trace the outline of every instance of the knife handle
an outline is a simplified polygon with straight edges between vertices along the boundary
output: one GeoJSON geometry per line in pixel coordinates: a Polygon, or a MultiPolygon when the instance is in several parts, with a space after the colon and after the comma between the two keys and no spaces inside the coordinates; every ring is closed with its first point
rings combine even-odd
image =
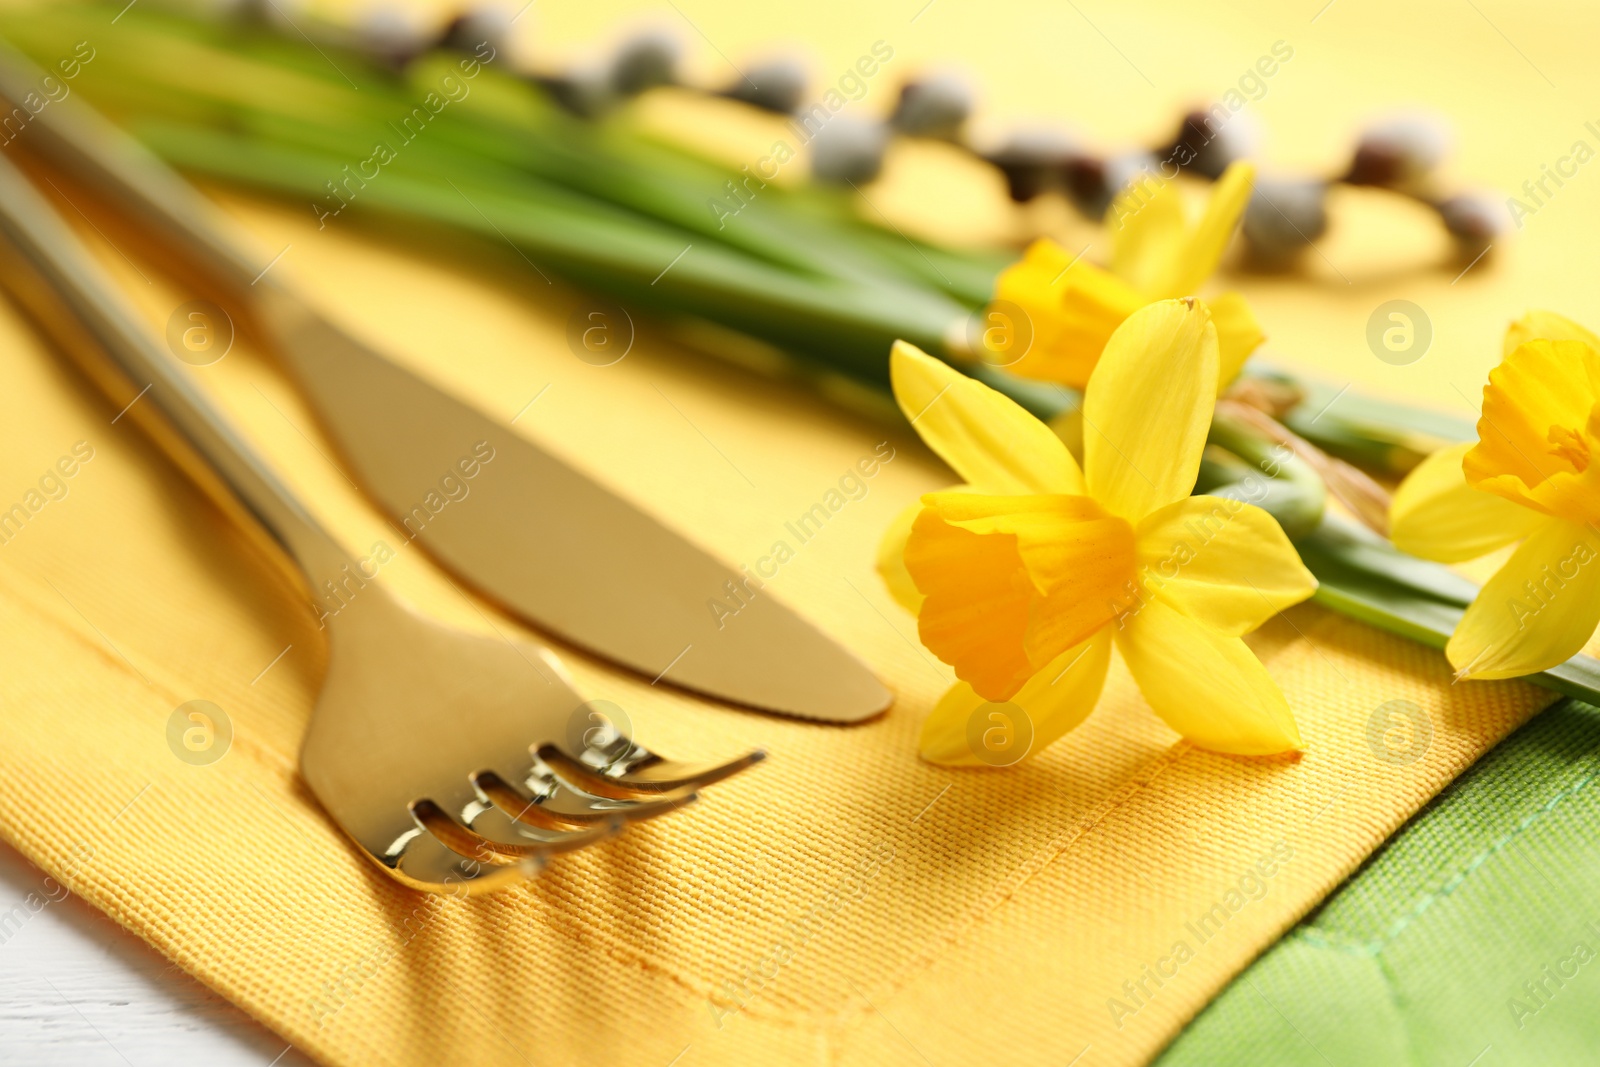
{"type": "Polygon", "coordinates": [[[241,505],[295,559],[314,591],[324,579],[337,579],[353,559],[314,518],[194,384],[177,360],[159,347],[79,239],[11,161],[0,154],[0,279],[37,323],[127,414],[136,419],[204,490],[237,513],[241,505]],[[152,407],[163,417],[152,419],[152,407]]]}
{"type": "MultiPolygon", "coordinates": [[[[225,288],[230,296],[249,296],[267,263],[258,263],[222,235],[217,209],[169,166],[75,95],[54,102],[31,118],[20,134],[5,145],[34,157],[63,173],[122,220],[140,229],[163,251],[177,255],[196,277],[225,288]]],[[[46,74],[9,43],[0,38],[0,100],[8,113],[38,86],[46,74]]]]}

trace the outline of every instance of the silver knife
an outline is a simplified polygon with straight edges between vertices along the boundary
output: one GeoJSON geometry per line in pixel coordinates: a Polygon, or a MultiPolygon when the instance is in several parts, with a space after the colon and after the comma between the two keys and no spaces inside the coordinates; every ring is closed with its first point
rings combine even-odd
{"type": "MultiPolygon", "coordinates": [[[[827,722],[857,722],[886,710],[893,697],[864,663],[742,575],[553,455],[354,339],[284,288],[222,236],[214,207],[170,168],[74,96],[49,104],[7,145],[54,168],[203,278],[234,295],[289,370],[362,489],[407,536],[463,581],[534,625],[650,678],[752,708],[827,722]],[[455,504],[439,488],[447,476],[469,493],[455,504]],[[730,616],[730,588],[744,605],[730,616]]],[[[13,105],[23,100],[43,75],[27,59],[0,41],[0,95],[13,105]]],[[[338,610],[339,590],[322,591],[330,610],[338,610]]]]}

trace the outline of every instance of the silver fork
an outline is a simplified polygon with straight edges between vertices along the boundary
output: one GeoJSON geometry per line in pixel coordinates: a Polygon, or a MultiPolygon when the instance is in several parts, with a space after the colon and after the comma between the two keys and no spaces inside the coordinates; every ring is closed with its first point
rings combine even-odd
{"type": "Polygon", "coordinates": [[[140,327],[113,285],[52,208],[8,160],[0,157],[0,277],[38,324],[86,368],[117,405],[139,400],[128,409],[205,489],[236,513],[241,505],[290,554],[311,590],[340,589],[343,608],[325,617],[331,646],[328,672],[301,750],[301,773],[328,813],[379,865],[408,886],[438,892],[466,893],[489,890],[538,872],[550,854],[590,843],[618,831],[624,821],[655,816],[693,800],[694,791],[763,759],[759,749],[721,764],[691,765],[663,759],[635,743],[608,721],[586,729],[592,717],[555,656],[540,646],[453,629],[421,615],[373,580],[275,476],[163,350],[140,327]]]}

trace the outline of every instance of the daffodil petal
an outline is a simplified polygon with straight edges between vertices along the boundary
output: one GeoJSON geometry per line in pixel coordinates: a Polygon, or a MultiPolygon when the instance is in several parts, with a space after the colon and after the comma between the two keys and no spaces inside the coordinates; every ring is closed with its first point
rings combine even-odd
{"type": "Polygon", "coordinates": [[[1207,299],[1206,303],[1217,331],[1219,350],[1218,394],[1222,392],[1237,376],[1248,358],[1266,338],[1245,297],[1237,293],[1228,292],[1207,299]]]}
{"type": "Polygon", "coordinates": [[[1530,310],[1522,318],[1511,324],[1504,337],[1502,357],[1508,356],[1525,342],[1538,339],[1581,341],[1600,352],[1600,337],[1569,318],[1554,312],[1542,310],[1530,310]]]}
{"type": "Polygon", "coordinates": [[[1117,645],[1143,695],[1156,713],[1180,734],[1201,748],[1237,755],[1269,755],[1302,747],[1295,720],[1283,695],[1255,654],[1237,637],[1226,636],[1158,600],[1152,600],[1126,619],[1124,628],[1117,632],[1117,645]]]}
{"type": "Polygon", "coordinates": [[[1033,334],[1033,344],[1022,358],[1006,367],[1014,374],[1038,380],[1055,381],[1081,388],[1087,380],[1114,330],[1130,315],[1148,302],[1144,296],[1117,276],[1086,261],[1066,261],[1056,268],[1049,278],[1029,277],[1025,287],[1020,278],[1008,285],[1007,278],[1013,268],[1002,274],[997,290],[997,299],[1009,300],[1023,308],[1029,316],[1033,334]]]}
{"type": "Polygon", "coordinates": [[[1110,622],[1127,596],[1135,565],[1134,533],[1125,521],[1109,515],[1087,496],[993,496],[953,493],[926,495],[904,552],[905,565],[917,588],[927,596],[917,617],[921,642],[983,696],[992,700],[1008,700],[1042,665],[1110,622]]]}
{"type": "Polygon", "coordinates": [[[1215,271],[1252,195],[1254,166],[1244,160],[1231,163],[1212,187],[1203,216],[1177,255],[1171,259],[1165,281],[1149,291],[1155,297],[1176,297],[1194,294],[1215,271]]]}
{"type": "Polygon", "coordinates": [[[979,491],[993,493],[1083,493],[1083,476],[1075,459],[1050,428],[1005,396],[904,342],[896,342],[891,353],[891,381],[900,407],[924,441],[969,484],[979,491]]]}
{"type": "Polygon", "coordinates": [[[1207,308],[1197,300],[1167,300],[1146,306],[1129,317],[1112,336],[1086,388],[1084,403],[1085,481],[1090,495],[1135,526],[1151,512],[1188,496],[1194,485],[1211,419],[1217,387],[1218,341],[1207,308]]]}
{"type": "Polygon", "coordinates": [[[1176,182],[1142,173],[1129,186],[1118,193],[1108,210],[1105,221],[1111,232],[1113,247],[1111,266],[1116,275],[1135,289],[1153,293],[1170,277],[1173,261],[1183,253],[1188,234],[1184,216],[1182,192],[1176,182]]]}
{"type": "Polygon", "coordinates": [[[1041,297],[1050,292],[1050,284],[1076,262],[1078,258],[1060,244],[1046,237],[1040,237],[1031,242],[1021,258],[1003,270],[997,280],[997,295],[1010,299],[1021,297],[1041,297]],[[1014,286],[1008,294],[1000,290],[1008,284],[1014,286]]]}
{"type": "Polygon", "coordinates": [[[1027,319],[1032,338],[1031,346],[1021,359],[1008,365],[1007,369],[1019,374],[1044,380],[1068,380],[1058,375],[1083,362],[1080,380],[1086,380],[1087,374],[1115,323],[1106,328],[1098,343],[1084,344],[1075,336],[1063,319],[1061,307],[1069,276],[1075,276],[1081,268],[1099,271],[1049,238],[1039,238],[1030,244],[1022,257],[1002,270],[996,280],[994,301],[1009,303],[1021,308],[1027,319]]]}
{"type": "Polygon", "coordinates": [[[1575,464],[1552,447],[1552,433],[1558,430],[1583,438],[1600,438],[1600,352],[1581,341],[1536,339],[1520,345],[1491,372],[1478,425],[1479,443],[1464,456],[1463,467],[1468,482],[1475,487],[1555,516],[1577,521],[1600,521],[1600,461],[1575,464]]]}
{"type": "MultiPolygon", "coordinates": [[[[1033,676],[1009,702],[1022,711],[1032,729],[1032,744],[1016,761],[1032,757],[1082,723],[1094,708],[1100,696],[1108,668],[1112,639],[1110,629],[1102,629],[1079,645],[1062,653],[1033,676]]],[[[974,749],[973,738],[981,746],[987,718],[974,729],[971,718],[989,704],[963,681],[946,692],[923,725],[920,744],[922,758],[945,765],[971,766],[996,765],[997,754],[974,749]]],[[[1007,764],[1013,761],[1008,753],[1000,757],[1007,764]]],[[[1013,709],[999,708],[1008,718],[1013,709]]]]}
{"type": "Polygon", "coordinates": [[[1141,585],[1157,598],[1225,635],[1238,636],[1251,632],[1279,611],[1309,598],[1317,588],[1317,581],[1307,569],[1275,519],[1264,510],[1241,501],[1199,495],[1173,503],[1148,516],[1136,531],[1141,585]]]}
{"type": "Polygon", "coordinates": [[[1445,650],[1451,664],[1465,678],[1496,679],[1516,677],[1547,670],[1579,654],[1600,624],[1600,536],[1587,524],[1547,518],[1483,587],[1458,624],[1445,650]]]}
{"type": "Polygon", "coordinates": [[[875,563],[876,569],[889,592],[902,607],[914,614],[919,611],[925,598],[917,588],[904,562],[904,551],[914,523],[924,506],[919,498],[912,502],[898,514],[885,531],[879,542],[875,563]]]}
{"type": "Polygon", "coordinates": [[[1400,550],[1421,558],[1450,563],[1477,558],[1529,535],[1548,518],[1542,513],[1470,486],[1463,472],[1463,458],[1477,443],[1468,441],[1432,453],[1407,475],[1395,492],[1390,510],[1390,538],[1400,550]]]}

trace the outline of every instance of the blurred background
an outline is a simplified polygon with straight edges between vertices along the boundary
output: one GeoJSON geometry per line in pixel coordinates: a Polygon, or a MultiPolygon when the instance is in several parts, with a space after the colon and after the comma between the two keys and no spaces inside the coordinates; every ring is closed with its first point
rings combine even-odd
{"type": "MultiPolygon", "coordinates": [[[[981,301],[988,279],[1033,236],[1047,235],[1094,263],[1108,260],[1111,242],[1095,221],[1116,186],[1186,137],[1205,152],[1186,174],[1216,173],[1229,157],[1257,161],[1261,188],[1224,283],[1244,290],[1269,336],[1263,356],[1320,370],[1335,387],[1356,383],[1467,414],[1507,320],[1534,306],[1587,317],[1590,222],[1600,197],[1585,166],[1600,141],[1586,106],[1597,79],[1581,48],[1600,15],[1576,5],[1452,1],[1397,6],[1363,0],[1226,6],[831,1],[794,9],[703,0],[506,5],[464,11],[439,4],[293,4],[286,0],[247,0],[188,11],[203,22],[263,25],[296,47],[316,46],[347,85],[357,84],[334,61],[347,49],[400,62],[441,38],[493,40],[506,51],[492,66],[534,78],[561,107],[708,158],[735,178],[765,165],[775,139],[787,137],[802,157],[772,164],[773,185],[804,186],[813,162],[832,180],[834,207],[886,232],[977,253],[963,301],[981,301]],[[1433,339],[1424,357],[1395,364],[1371,358],[1367,321],[1377,307],[1397,298],[1413,302],[1428,317],[1433,339]],[[828,101],[827,137],[802,148],[779,114],[706,96],[710,90],[802,112],[828,101]],[[1208,138],[1183,123],[1196,110],[1226,117],[1208,138]],[[883,122],[923,136],[884,141],[883,122]],[[1369,150],[1400,152],[1397,173],[1369,150]]],[[[106,100],[104,80],[121,78],[114,48],[81,85],[101,107],[143,106],[137,93],[106,100]]],[[[169,78],[172,87],[213,95],[229,75],[198,67],[169,78]]],[[[159,5],[143,0],[119,21],[159,20],[159,5]]],[[[34,57],[66,44],[67,30],[34,39],[34,57]]],[[[195,155],[164,153],[193,170],[195,155]]]]}
{"type": "MultiPolygon", "coordinates": [[[[1584,45],[1600,27],[1600,10],[1577,4],[1459,0],[1398,4],[1369,0],[1310,0],[1304,3],[1144,4],[825,0],[802,7],[679,0],[675,3],[534,4],[516,25],[516,41],[536,63],[557,67],[591,61],[631,30],[658,28],[682,37],[688,79],[721,86],[757,60],[797,48],[809,61],[814,95],[879,39],[893,45],[894,57],[851,110],[881,117],[893,110],[902,82],[938,70],[958,71],[974,89],[974,137],[997,141],[1020,129],[1054,128],[1107,157],[1170,141],[1184,111],[1218,101],[1280,40],[1294,51],[1240,113],[1265,178],[1331,176],[1342,172],[1365,125],[1398,114],[1430,114],[1449,132],[1444,168],[1452,188],[1481,193],[1502,208],[1513,194],[1535,209],[1518,228],[1508,215],[1490,256],[1464,275],[1430,211],[1372,190],[1335,188],[1329,196],[1329,231],[1295,273],[1228,279],[1248,295],[1268,334],[1267,349],[1339,379],[1416,397],[1469,416],[1456,387],[1472,398],[1497,354],[1505,323],[1530,307],[1546,307],[1592,321],[1600,176],[1582,169],[1540,207],[1522,190],[1582,141],[1600,149],[1600,136],[1589,129],[1600,80],[1584,45]],[[1365,340],[1367,317],[1376,306],[1400,297],[1425,308],[1436,330],[1431,354],[1410,366],[1393,366],[1372,358],[1365,340]]],[[[994,174],[902,144],[869,197],[896,221],[916,220],[962,241],[1015,235],[1016,214],[994,174]]]]}

